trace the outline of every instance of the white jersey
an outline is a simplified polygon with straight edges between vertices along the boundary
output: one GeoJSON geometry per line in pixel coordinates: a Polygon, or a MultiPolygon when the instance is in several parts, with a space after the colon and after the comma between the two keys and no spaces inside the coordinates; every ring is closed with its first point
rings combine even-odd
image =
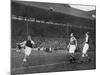
{"type": "Polygon", "coordinates": [[[89,43],[88,45],[89,39],[89,35],[87,33],[86,36],[85,41],[83,46],[82,53],[83,53],[82,56],[83,57],[87,56],[87,52],[89,49],[89,43]]]}

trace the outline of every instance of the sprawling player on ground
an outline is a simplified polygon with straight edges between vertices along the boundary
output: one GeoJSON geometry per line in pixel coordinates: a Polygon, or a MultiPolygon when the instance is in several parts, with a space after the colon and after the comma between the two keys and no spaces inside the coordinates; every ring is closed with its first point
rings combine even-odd
{"type": "Polygon", "coordinates": [[[85,35],[85,42],[83,43],[82,56],[82,57],[86,57],[87,56],[87,52],[89,49],[89,33],[88,31],[85,35]]]}
{"type": "Polygon", "coordinates": [[[22,42],[23,43],[19,43],[22,50],[25,54],[23,61],[26,62],[27,60],[26,61],[27,55],[28,57],[31,53],[32,49],[34,45],[35,44],[33,40],[32,40],[30,35],[28,35],[27,38],[27,40],[22,42]]]}
{"type": "Polygon", "coordinates": [[[71,56],[71,58],[69,58],[73,61],[70,62],[74,61],[74,55],[77,45],[77,41],[72,32],[70,35],[70,41],[68,46],[67,47],[71,56]]]}

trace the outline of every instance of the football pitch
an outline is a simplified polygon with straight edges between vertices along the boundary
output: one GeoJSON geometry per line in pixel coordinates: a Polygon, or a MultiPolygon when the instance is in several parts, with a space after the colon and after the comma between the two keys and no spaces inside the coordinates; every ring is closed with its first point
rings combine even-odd
{"type": "MultiPolygon", "coordinates": [[[[24,74],[33,73],[48,72],[52,72],[65,71],[69,71],[80,70],[84,70],[95,69],[96,67],[95,62],[96,64],[95,59],[95,52],[91,51],[92,52],[88,52],[88,54],[91,60],[91,62],[77,63],[70,63],[69,60],[70,56],[68,52],[65,50],[51,51],[53,52],[49,53],[42,51],[33,51],[33,49],[31,55],[27,58],[27,62],[23,62],[23,59],[24,55],[25,54],[21,53],[16,52],[13,48],[11,51],[11,73],[12,75],[19,74],[24,74]]],[[[81,53],[77,52],[76,51],[75,56],[75,57],[78,62],[81,58],[81,53]]]]}

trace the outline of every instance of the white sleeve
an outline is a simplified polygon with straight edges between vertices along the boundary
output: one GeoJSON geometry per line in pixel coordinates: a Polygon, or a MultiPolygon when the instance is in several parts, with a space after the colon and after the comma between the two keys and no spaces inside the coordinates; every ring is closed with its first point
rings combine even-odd
{"type": "Polygon", "coordinates": [[[34,41],[31,40],[31,43],[34,44],[35,44],[34,41]]]}
{"type": "Polygon", "coordinates": [[[22,44],[26,44],[26,41],[21,42],[23,43],[19,43],[22,44]]]}

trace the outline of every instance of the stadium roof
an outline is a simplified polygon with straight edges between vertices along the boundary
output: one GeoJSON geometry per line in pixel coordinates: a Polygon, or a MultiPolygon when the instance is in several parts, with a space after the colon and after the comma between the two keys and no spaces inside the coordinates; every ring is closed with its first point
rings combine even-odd
{"type": "MultiPolygon", "coordinates": [[[[88,12],[90,11],[85,11],[78,9],[73,8],[69,5],[68,4],[64,4],[50,3],[36,2],[20,1],[16,1],[16,3],[22,4],[28,6],[35,7],[46,10],[50,10],[51,9],[55,12],[56,12],[69,15],[83,18],[93,20],[95,20],[95,18],[91,16],[95,14],[96,16],[96,12],[94,12],[95,10],[88,12]]],[[[75,6],[75,5],[74,4],[74,6],[75,6]]],[[[82,5],[81,4],[81,6],[82,6],[82,5]]],[[[92,5],[92,7],[93,7],[93,6],[92,5]]],[[[95,6],[94,5],[94,7],[95,7],[95,6]]]]}
{"type": "Polygon", "coordinates": [[[95,24],[96,20],[95,22],[96,18],[95,16],[96,14],[96,10],[89,11],[85,11],[77,9],[70,7],[70,5],[66,4],[62,4],[48,3],[36,2],[32,2],[16,1],[12,1],[12,5],[11,9],[12,15],[14,15],[26,17],[29,18],[27,17],[36,18],[38,20],[44,20],[45,22],[47,21],[51,21],[57,23],[69,24],[75,26],[75,27],[79,27],[83,28],[85,25],[85,28],[94,29],[95,29],[95,24]]]}

